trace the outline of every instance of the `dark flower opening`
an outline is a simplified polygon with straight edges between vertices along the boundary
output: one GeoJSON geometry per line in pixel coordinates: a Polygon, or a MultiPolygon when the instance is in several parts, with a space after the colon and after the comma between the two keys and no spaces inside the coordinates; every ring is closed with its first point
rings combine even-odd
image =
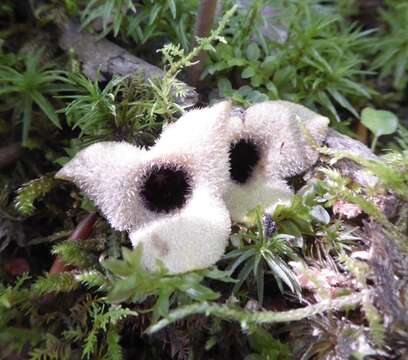
{"type": "Polygon", "coordinates": [[[250,178],[252,174],[255,167],[260,159],[260,152],[255,142],[249,139],[242,139],[237,142],[231,144],[230,149],[229,157],[230,163],[230,173],[231,179],[238,183],[243,184],[250,178]]]}
{"type": "Polygon", "coordinates": [[[140,192],[141,196],[144,200],[145,205],[149,210],[160,213],[168,213],[172,211],[183,207],[192,191],[191,186],[191,178],[185,170],[181,168],[176,168],[171,165],[154,165],[146,176],[140,192]]]}

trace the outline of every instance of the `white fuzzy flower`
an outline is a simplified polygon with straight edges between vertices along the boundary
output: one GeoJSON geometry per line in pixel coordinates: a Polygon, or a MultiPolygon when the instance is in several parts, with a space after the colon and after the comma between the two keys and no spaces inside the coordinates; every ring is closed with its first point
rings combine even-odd
{"type": "Polygon", "coordinates": [[[147,151],[126,143],[112,142],[103,142],[92,145],[80,152],[57,173],[56,177],[72,181],[91,198],[114,228],[128,231],[133,245],[144,244],[143,261],[147,269],[154,270],[159,259],[171,273],[176,273],[208,267],[216,262],[224,252],[230,229],[229,215],[222,199],[229,180],[228,163],[229,140],[226,128],[231,105],[227,102],[222,102],[212,107],[188,112],[175,123],[168,126],[153,147],[147,151]]]}
{"type": "Polygon", "coordinates": [[[284,178],[300,174],[312,166],[318,159],[318,152],[307,139],[306,131],[310,134],[316,144],[321,144],[326,137],[328,126],[328,119],[300,105],[285,101],[268,101],[251,106],[240,116],[232,115],[229,122],[230,142],[230,183],[225,198],[232,219],[236,221],[243,221],[248,211],[259,205],[263,205],[267,212],[273,212],[277,204],[289,204],[293,193],[284,178]]]}

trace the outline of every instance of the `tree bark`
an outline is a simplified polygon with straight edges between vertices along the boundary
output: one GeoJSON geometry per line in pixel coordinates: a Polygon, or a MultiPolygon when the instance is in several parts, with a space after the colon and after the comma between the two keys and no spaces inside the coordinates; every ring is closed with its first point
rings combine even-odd
{"type": "MultiPolygon", "coordinates": [[[[153,78],[162,78],[166,73],[162,70],[133,55],[126,50],[106,39],[99,39],[96,35],[90,34],[81,30],[79,25],[69,21],[63,28],[59,41],[60,47],[66,51],[73,50],[82,64],[82,70],[86,76],[92,80],[105,80],[113,75],[117,75],[122,76],[134,74],[141,74],[146,81],[153,78]]],[[[175,99],[179,105],[187,107],[193,105],[197,102],[198,96],[194,89],[185,84],[187,92],[185,96],[175,99]]]]}

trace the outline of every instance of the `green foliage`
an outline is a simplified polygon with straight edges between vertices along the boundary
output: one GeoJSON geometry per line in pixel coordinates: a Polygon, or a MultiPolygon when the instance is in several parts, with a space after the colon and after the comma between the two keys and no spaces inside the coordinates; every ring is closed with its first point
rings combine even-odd
{"type": "Polygon", "coordinates": [[[256,327],[249,335],[249,343],[254,353],[252,353],[245,358],[245,360],[290,360],[290,354],[288,345],[284,344],[275,338],[269,333],[264,329],[260,327],[256,327]]]}
{"type": "Polygon", "coordinates": [[[247,330],[249,326],[253,325],[268,324],[297,321],[332,310],[345,309],[350,309],[361,303],[365,296],[369,296],[370,292],[366,290],[364,291],[344,296],[340,296],[332,300],[324,300],[318,303],[301,308],[287,311],[253,311],[245,310],[239,307],[232,305],[204,302],[182,306],[170,312],[165,318],[154,324],[148,329],[148,333],[154,333],[175,322],[183,319],[194,314],[203,314],[215,316],[227,320],[231,320],[238,321],[243,329],[247,330]]]}
{"type": "Polygon", "coordinates": [[[335,220],[333,223],[323,226],[316,233],[316,238],[305,246],[305,253],[309,256],[319,261],[319,263],[324,264],[334,269],[338,269],[336,259],[343,254],[348,253],[354,250],[357,244],[358,236],[354,234],[358,228],[345,225],[342,220],[335,220]]]}
{"type": "MultiPolygon", "coordinates": [[[[341,199],[354,204],[358,205],[359,208],[383,226],[385,230],[391,234],[402,251],[408,251],[408,244],[406,234],[402,233],[398,227],[389,221],[382,211],[371,201],[364,196],[360,187],[350,187],[350,180],[341,176],[341,175],[338,171],[330,169],[319,169],[325,176],[324,180],[320,181],[321,186],[326,190],[332,204],[341,199]]],[[[393,170],[389,175],[387,170],[384,171],[386,165],[381,162],[374,162],[375,166],[372,166],[372,170],[380,172],[379,178],[382,181],[390,183],[397,189],[399,194],[405,197],[406,195],[407,187],[403,184],[401,184],[401,179],[398,179],[395,172],[393,170]],[[385,179],[382,175],[386,175],[385,179]]],[[[366,163],[366,161],[357,157],[349,154],[347,157],[366,163]]]]}
{"type": "Polygon", "coordinates": [[[120,335],[116,327],[112,326],[107,330],[106,341],[107,352],[106,354],[107,358],[111,360],[119,360],[123,359],[123,352],[122,347],[120,344],[120,335]]]}
{"type": "Polygon", "coordinates": [[[214,54],[217,50],[213,45],[213,42],[226,43],[226,41],[222,35],[223,32],[229,22],[237,10],[238,6],[234,5],[226,12],[219,22],[217,28],[213,29],[208,37],[204,38],[196,38],[197,46],[188,53],[179,46],[171,44],[165,46],[160,51],[163,55],[165,62],[168,64],[165,79],[170,79],[174,78],[185,68],[194,64],[194,62],[198,55],[202,51],[206,51],[214,54]]]}
{"type": "Polygon", "coordinates": [[[9,309],[24,300],[27,294],[27,292],[22,287],[25,282],[31,278],[26,274],[18,279],[13,286],[5,286],[2,284],[0,284],[0,308],[2,312],[5,309],[9,309]]]}
{"type": "Polygon", "coordinates": [[[60,122],[52,103],[48,100],[49,96],[55,95],[63,89],[66,81],[65,72],[54,69],[54,65],[50,63],[46,64],[42,63],[41,58],[41,50],[36,53],[24,55],[22,69],[0,64],[0,77],[2,81],[0,85],[0,97],[5,104],[2,110],[14,109],[14,118],[22,123],[22,140],[23,144],[27,144],[28,137],[33,117],[34,104],[38,107],[49,121],[56,127],[61,128],[60,122]]]}
{"type": "Polygon", "coordinates": [[[361,82],[366,73],[363,69],[363,52],[367,45],[369,31],[362,32],[354,25],[350,25],[339,16],[323,10],[312,1],[293,1],[286,3],[287,7],[280,7],[278,2],[258,1],[251,2],[249,10],[242,10],[230,23],[226,31],[227,44],[219,44],[216,51],[211,56],[211,60],[206,69],[206,73],[218,77],[218,85],[221,96],[231,97],[236,101],[245,105],[269,99],[284,99],[302,103],[314,109],[322,109],[333,118],[339,120],[338,107],[347,110],[356,117],[358,117],[354,104],[369,98],[371,90],[361,82]],[[273,37],[264,35],[262,24],[263,17],[262,12],[266,5],[272,5],[277,15],[268,20],[272,31],[285,33],[283,39],[278,36],[273,37]],[[241,75],[237,85],[230,82],[232,72],[241,75]]]}
{"type": "Polygon", "coordinates": [[[78,12],[78,7],[77,0],[64,0],[64,5],[69,14],[73,14],[72,15],[78,12]]]}
{"type": "Polygon", "coordinates": [[[106,1],[96,0],[91,0],[81,14],[81,21],[84,28],[96,20],[101,20],[103,31],[101,36],[104,36],[112,31],[115,37],[117,36],[126,16],[128,12],[132,12],[133,17],[136,10],[133,0],[110,0],[106,1]]]}
{"type": "Polygon", "coordinates": [[[164,268],[157,272],[149,272],[145,270],[141,262],[142,246],[140,245],[132,251],[126,248],[122,248],[123,256],[123,260],[113,259],[104,260],[103,264],[114,276],[111,289],[108,294],[108,301],[115,303],[129,301],[139,304],[143,302],[148,296],[155,296],[157,299],[153,308],[153,319],[157,319],[161,316],[166,316],[173,301],[177,296],[179,301],[185,300],[183,302],[213,300],[218,298],[219,294],[207,287],[201,284],[204,278],[214,279],[225,282],[232,282],[227,273],[224,273],[216,269],[211,269],[186,273],[178,275],[168,275],[164,268]]]}
{"type": "Polygon", "coordinates": [[[13,6],[11,1],[7,0],[4,0],[0,5],[0,16],[5,17],[12,16],[13,12],[13,6]]]}
{"type": "Polygon", "coordinates": [[[383,78],[391,76],[393,81],[393,86],[398,90],[402,90],[408,85],[408,35],[406,29],[408,22],[408,4],[403,1],[396,1],[388,0],[386,9],[380,9],[381,18],[385,22],[385,26],[383,30],[373,43],[373,50],[377,54],[372,64],[372,68],[380,71],[380,76],[383,78]]]}
{"type": "Polygon", "coordinates": [[[100,36],[103,37],[111,33],[116,37],[120,34],[122,37],[133,41],[140,46],[157,38],[163,38],[181,44],[186,51],[190,45],[190,40],[194,17],[198,4],[198,0],[190,0],[181,2],[173,0],[147,0],[139,2],[128,0],[111,0],[107,1],[97,0],[93,0],[85,3],[86,7],[81,13],[81,22],[83,27],[89,27],[93,24],[102,24],[95,27],[102,29],[100,36]]]}
{"type": "Polygon", "coordinates": [[[284,259],[296,259],[296,255],[290,246],[288,240],[294,236],[283,234],[277,234],[270,237],[266,235],[264,229],[261,219],[261,213],[258,209],[255,213],[255,221],[256,227],[248,230],[246,233],[239,233],[237,236],[241,242],[241,246],[237,249],[233,250],[225,255],[223,259],[234,260],[227,269],[232,275],[241,265],[241,268],[237,276],[237,282],[234,287],[233,291],[237,292],[252,273],[254,277],[257,285],[258,300],[262,303],[264,295],[264,278],[269,269],[271,274],[275,279],[280,291],[284,292],[283,284],[286,284],[290,290],[300,296],[300,287],[298,282],[296,276],[284,259]]]}
{"type": "MultiPolygon", "coordinates": [[[[333,157],[331,161],[333,164],[343,158],[347,158],[352,160],[366,168],[372,173],[377,176],[379,183],[392,190],[406,201],[408,200],[408,190],[407,186],[408,180],[408,176],[406,171],[408,167],[408,155],[406,152],[390,154],[382,159],[370,159],[368,160],[347,151],[335,151],[328,149],[322,149],[322,152],[327,154],[333,157]]],[[[322,170],[334,183],[329,182],[325,185],[321,183],[322,186],[333,186],[331,187],[338,186],[336,190],[340,192],[344,191],[353,190],[357,192],[362,190],[358,188],[352,189],[347,188],[350,181],[334,171],[326,170],[322,170]]]]}
{"type": "MultiPolygon", "coordinates": [[[[384,344],[385,330],[382,317],[377,309],[374,305],[374,300],[369,297],[363,298],[362,307],[369,325],[371,336],[377,346],[381,348],[384,344]]],[[[367,289],[367,280],[370,274],[369,266],[365,263],[361,262],[346,256],[343,256],[341,259],[345,266],[353,275],[361,287],[367,289]]]]}
{"type": "Polygon", "coordinates": [[[91,266],[95,263],[95,259],[85,250],[81,246],[81,242],[74,240],[67,240],[53,247],[52,253],[61,257],[64,262],[68,265],[72,265],[81,268],[87,268],[91,266]]]}
{"type": "Polygon", "coordinates": [[[114,102],[123,89],[125,78],[111,79],[102,91],[97,81],[93,82],[80,73],[71,73],[70,78],[76,90],[76,95],[67,95],[62,98],[71,101],[64,110],[67,120],[68,125],[81,130],[81,136],[86,135],[103,138],[115,131],[119,124],[116,121],[118,111],[117,110],[118,105],[114,102]]]}
{"type": "Polygon", "coordinates": [[[72,273],[64,272],[62,273],[52,274],[48,274],[41,277],[36,280],[32,287],[33,294],[42,295],[48,294],[52,292],[57,293],[71,292],[79,287],[79,281],[78,283],[72,273]]]}
{"type": "Polygon", "coordinates": [[[70,347],[65,344],[56,337],[51,334],[52,333],[47,333],[45,336],[43,347],[38,347],[29,353],[30,360],[69,360],[72,356],[70,347]]]}
{"type": "Polygon", "coordinates": [[[175,115],[184,110],[178,103],[178,99],[185,97],[189,89],[176,78],[184,68],[191,66],[198,53],[203,50],[213,51],[212,42],[224,40],[220,35],[235,10],[233,7],[224,16],[221,20],[218,28],[212,31],[209,37],[197,40],[198,46],[188,53],[178,46],[169,44],[160,49],[166,64],[166,72],[164,78],[152,78],[147,81],[141,76],[114,78],[107,83],[102,90],[97,81],[93,82],[78,73],[70,73],[70,81],[74,87],[75,94],[62,97],[70,102],[63,110],[67,118],[68,124],[74,128],[79,128],[84,139],[82,144],[73,143],[67,151],[70,157],[83,146],[99,140],[105,140],[119,137],[132,142],[137,138],[149,138],[151,143],[153,136],[160,129],[163,124],[174,120],[175,115]]]}
{"type": "Polygon", "coordinates": [[[408,150],[408,128],[405,127],[400,124],[397,131],[397,136],[395,140],[395,141],[398,146],[399,150],[406,151],[408,150]]]}
{"type": "Polygon", "coordinates": [[[392,134],[397,130],[399,122],[397,116],[393,113],[389,111],[380,110],[376,110],[371,108],[364,108],[361,114],[361,122],[372,132],[374,136],[371,147],[371,150],[374,152],[378,138],[383,135],[388,135],[392,134]]]}
{"type": "Polygon", "coordinates": [[[384,344],[385,332],[384,326],[382,322],[383,320],[379,312],[370,300],[366,299],[363,303],[363,308],[366,317],[369,324],[370,330],[371,335],[376,345],[381,348],[384,344]]]}
{"type": "Polygon", "coordinates": [[[89,271],[84,271],[79,274],[76,275],[75,278],[84,285],[88,287],[89,288],[95,288],[99,290],[105,290],[108,286],[108,281],[103,273],[100,272],[96,270],[93,270],[89,271]]]}
{"type": "Polygon", "coordinates": [[[119,360],[123,358],[123,352],[120,343],[119,327],[122,319],[139,315],[134,311],[121,306],[106,304],[102,299],[94,298],[89,295],[82,301],[67,309],[67,314],[52,311],[45,314],[40,312],[38,307],[44,301],[49,302],[50,300],[42,296],[52,293],[56,297],[58,293],[71,291],[77,288],[78,284],[70,273],[43,276],[36,281],[31,288],[23,288],[23,284],[27,283],[28,276],[20,277],[14,286],[0,286],[0,343],[5,349],[2,355],[6,355],[10,353],[22,353],[29,343],[32,348],[29,354],[31,359],[72,359],[73,354],[78,351],[73,347],[74,342],[81,344],[80,351],[81,357],[85,359],[102,358],[119,360]],[[14,325],[15,321],[19,321],[25,314],[29,318],[33,331],[22,329],[14,325]],[[60,333],[55,333],[56,329],[60,328],[61,324],[65,324],[65,330],[60,333]],[[47,326],[49,331],[39,328],[42,326],[47,326]]]}
{"type": "Polygon", "coordinates": [[[307,196],[296,196],[293,200],[290,206],[278,205],[273,215],[274,220],[276,221],[281,232],[292,235],[299,238],[302,238],[302,234],[313,235],[314,232],[312,224],[313,221],[327,223],[327,212],[320,205],[316,205],[310,202],[309,201],[313,198],[313,194],[307,194],[307,196]]]}
{"type": "Polygon", "coordinates": [[[194,64],[194,60],[201,51],[216,51],[212,44],[216,41],[225,41],[220,35],[237,7],[232,7],[221,19],[217,28],[211,31],[210,37],[197,39],[197,45],[191,52],[187,53],[178,45],[168,44],[160,50],[163,56],[166,67],[165,77],[149,79],[147,83],[142,77],[124,78],[111,79],[102,91],[97,82],[92,82],[79,74],[71,74],[71,81],[79,91],[79,95],[64,96],[65,99],[72,99],[71,103],[64,109],[69,124],[74,127],[79,127],[83,134],[101,137],[114,133],[121,129],[123,134],[123,126],[128,132],[130,128],[129,138],[135,135],[135,131],[146,130],[153,132],[158,126],[157,116],[161,117],[162,121],[169,121],[173,119],[173,114],[184,111],[177,103],[177,99],[186,96],[188,88],[176,78],[183,69],[194,64]],[[121,99],[118,104],[117,98],[121,99]]]}
{"type": "MultiPolygon", "coordinates": [[[[16,122],[22,119],[25,143],[32,151],[26,151],[23,159],[0,176],[0,183],[6,187],[0,194],[0,242],[4,238],[0,261],[0,358],[63,359],[121,359],[131,356],[134,345],[144,358],[212,357],[212,352],[238,353],[247,359],[289,359],[293,343],[307,344],[304,358],[330,356],[358,338],[358,348],[380,347],[377,358],[392,350],[398,358],[398,341],[389,342],[397,332],[387,324],[392,315],[377,308],[378,290],[373,282],[371,263],[355,261],[352,251],[368,250],[359,217],[351,221],[335,219],[330,208],[340,200],[355,203],[397,243],[401,252],[407,250],[406,224],[391,223],[374,203],[377,195],[390,191],[402,200],[400,220],[406,211],[408,172],[408,132],[400,125],[394,150],[375,160],[365,160],[351,153],[322,150],[333,162],[347,157],[377,176],[378,182],[371,187],[363,188],[333,169],[322,169],[298,192],[290,206],[278,206],[272,218],[261,219],[259,209],[248,216],[248,223],[233,225],[232,241],[236,247],[219,264],[225,272],[214,268],[177,275],[168,274],[159,264],[157,272],[147,272],[141,265],[141,248],[120,251],[126,235],[114,233],[101,221],[95,226],[93,238],[82,242],[67,240],[53,246],[49,243],[66,237],[72,224],[82,215],[83,201],[73,191],[74,204],[68,212],[64,196],[59,196],[67,187],[51,192],[54,183],[49,174],[27,181],[53,170],[56,162],[63,163],[86,145],[102,140],[124,140],[142,145],[151,145],[164,124],[174,121],[183,110],[178,98],[187,95],[187,89],[178,79],[203,49],[211,55],[205,69],[210,91],[216,83],[221,94],[243,104],[278,98],[299,102],[337,119],[357,114],[366,106],[391,109],[402,118],[399,101],[406,95],[402,91],[407,82],[405,20],[407,7],[398,0],[385,0],[386,6],[380,12],[385,24],[377,37],[346,20],[351,16],[365,26],[359,2],[354,0],[278,0],[241,1],[239,11],[232,7],[207,39],[198,39],[196,48],[189,51],[197,1],[149,0],[140,1],[116,0],[47,0],[32,5],[34,13],[29,22],[16,24],[17,13],[13,1],[1,2],[0,15],[4,29],[0,31],[0,138],[6,142],[15,140],[16,122]],[[66,75],[54,65],[44,64],[41,53],[22,55],[26,46],[26,28],[48,32],[44,25],[52,21],[60,25],[74,15],[81,19],[83,27],[107,36],[152,61],[156,48],[167,42],[161,52],[166,73],[164,78],[146,81],[141,76],[114,78],[106,82],[91,81],[78,71],[66,75]],[[327,288],[308,268],[309,264],[315,269],[340,271],[347,284],[327,288]],[[51,253],[77,269],[61,274],[47,274],[51,253]],[[15,279],[12,266],[16,256],[25,258],[30,266],[30,274],[15,279]],[[366,100],[374,93],[370,86],[386,91],[391,80],[397,92],[366,100]],[[36,216],[14,218],[11,199],[18,184],[25,184],[17,193],[15,203],[20,214],[36,216]],[[20,227],[26,249],[15,248],[17,233],[10,229],[10,224],[20,227]],[[316,287],[300,298],[302,275],[316,287]],[[365,69],[378,69],[382,76],[382,84],[369,77],[365,69]],[[275,281],[282,294],[274,297],[264,288],[275,281]],[[244,303],[253,304],[254,292],[264,308],[259,312],[244,303]],[[300,263],[304,271],[294,273],[288,263],[289,259],[300,263]],[[141,336],[149,325],[151,333],[170,326],[155,336],[141,336]],[[71,129],[64,127],[56,132],[64,114],[71,129]],[[373,64],[367,53],[371,48],[377,54],[373,64]],[[348,316],[347,309],[361,305],[361,309],[348,316]],[[293,323],[303,319],[300,331],[293,323]],[[55,111],[56,106],[61,107],[59,118],[55,111]],[[36,205],[46,211],[34,212],[36,205]],[[283,305],[283,311],[270,311],[283,305]],[[285,323],[277,328],[270,324],[285,323]]],[[[376,136],[391,132],[379,111],[363,110],[363,121],[376,136]]],[[[336,127],[354,134],[346,120],[336,127]]],[[[58,57],[59,69],[67,68],[64,57],[58,57]]],[[[207,91],[200,94],[200,100],[207,101],[207,91]]],[[[402,275],[395,273],[395,278],[403,280],[402,275]]]]}
{"type": "Polygon", "coordinates": [[[121,320],[129,316],[137,316],[138,314],[134,311],[122,308],[116,305],[112,305],[106,311],[106,306],[102,304],[94,303],[90,310],[90,318],[92,322],[92,326],[85,340],[82,352],[82,358],[89,359],[93,359],[97,349],[98,339],[98,334],[102,332],[106,334],[107,340],[106,344],[107,348],[107,359],[117,360],[122,359],[122,352],[121,347],[119,344],[119,339],[115,325],[121,320]]]}
{"type": "MultiPolygon", "coordinates": [[[[75,94],[63,96],[64,100],[70,101],[68,105],[62,110],[66,116],[68,125],[75,129],[80,129],[80,140],[73,139],[69,148],[65,150],[70,158],[83,147],[99,140],[111,140],[119,138],[132,142],[138,139],[143,139],[149,143],[153,142],[154,134],[160,129],[164,122],[172,121],[175,114],[183,110],[175,101],[176,96],[184,95],[186,89],[176,80],[153,80],[146,82],[141,76],[112,78],[102,90],[97,81],[93,82],[81,74],[72,72],[70,79],[75,89],[75,94]]],[[[59,162],[64,162],[64,159],[59,159],[59,162]]]]}
{"type": "Polygon", "coordinates": [[[172,0],[147,0],[136,4],[136,14],[128,19],[128,25],[126,28],[126,35],[130,37],[137,44],[144,44],[153,39],[161,37],[171,40],[171,43],[179,43],[186,52],[190,47],[191,37],[194,17],[196,14],[198,4],[197,0],[178,1],[172,0]]]}
{"type": "Polygon", "coordinates": [[[53,189],[55,183],[54,176],[46,175],[36,179],[32,180],[25,184],[20,188],[18,189],[16,198],[15,199],[15,206],[18,212],[24,215],[31,215],[35,209],[34,202],[39,199],[45,196],[49,192],[53,189]]]}

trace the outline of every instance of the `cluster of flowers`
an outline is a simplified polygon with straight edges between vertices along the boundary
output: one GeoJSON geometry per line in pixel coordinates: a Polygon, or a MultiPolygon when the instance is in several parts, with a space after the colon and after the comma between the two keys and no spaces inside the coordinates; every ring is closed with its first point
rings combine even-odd
{"type": "Polygon", "coordinates": [[[285,204],[290,202],[292,191],[284,179],[304,172],[317,161],[318,152],[306,137],[305,130],[315,143],[321,144],[327,135],[328,119],[311,111],[303,106],[284,101],[271,101],[257,104],[245,110],[233,110],[230,103],[225,101],[211,107],[189,111],[176,122],[167,126],[154,146],[149,151],[124,142],[102,142],[94,144],[81,151],[57,173],[56,177],[74,182],[99,208],[114,229],[128,232],[133,245],[143,244],[143,263],[147,269],[155,271],[159,259],[171,274],[209,267],[220,259],[227,245],[232,221],[242,221],[247,213],[258,205],[262,205],[271,214],[277,204],[285,204]]]}

